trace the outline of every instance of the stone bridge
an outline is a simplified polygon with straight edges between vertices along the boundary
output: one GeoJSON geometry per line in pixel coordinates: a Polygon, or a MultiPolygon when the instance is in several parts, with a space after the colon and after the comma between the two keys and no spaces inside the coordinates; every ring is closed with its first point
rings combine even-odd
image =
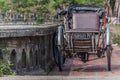
{"type": "Polygon", "coordinates": [[[57,25],[52,25],[48,24],[50,25],[43,25],[39,26],[35,25],[0,25],[0,58],[6,60],[6,61],[10,60],[11,61],[13,65],[12,64],[12,69],[16,71],[19,75],[20,74],[24,73],[28,71],[28,72],[36,69],[37,70],[42,70],[46,73],[48,73],[54,65],[53,54],[53,48],[52,50],[53,44],[52,46],[53,33],[55,32],[57,25]]]}

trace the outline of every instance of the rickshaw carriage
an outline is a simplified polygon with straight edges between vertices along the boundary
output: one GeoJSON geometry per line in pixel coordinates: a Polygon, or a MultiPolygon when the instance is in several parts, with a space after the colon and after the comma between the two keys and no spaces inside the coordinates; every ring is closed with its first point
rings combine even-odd
{"type": "Polygon", "coordinates": [[[98,58],[107,57],[107,67],[108,71],[111,71],[111,52],[112,50],[110,36],[110,29],[107,25],[106,27],[106,14],[105,9],[104,7],[86,6],[71,6],[67,9],[69,10],[64,10],[59,13],[59,17],[60,16],[64,14],[65,14],[64,22],[61,23],[58,27],[55,34],[54,35],[53,43],[54,55],[54,59],[59,68],[60,71],[62,71],[63,65],[65,61],[66,58],[80,58],[81,61],[85,62],[89,61],[89,55],[97,55],[98,58]]]}

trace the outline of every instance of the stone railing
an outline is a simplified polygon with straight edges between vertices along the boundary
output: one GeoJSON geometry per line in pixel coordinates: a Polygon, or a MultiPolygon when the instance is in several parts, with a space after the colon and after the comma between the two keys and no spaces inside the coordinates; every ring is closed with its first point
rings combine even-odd
{"type": "Polygon", "coordinates": [[[28,72],[34,70],[42,70],[46,73],[48,73],[54,65],[53,52],[53,48],[52,50],[53,44],[52,46],[53,33],[55,32],[57,25],[43,25],[39,26],[35,25],[1,25],[0,28],[0,58],[1,58],[7,61],[8,60],[10,60],[11,61],[13,65],[12,68],[18,73],[24,73],[28,71],[28,72]],[[3,50],[7,50],[6,53],[4,53],[5,51],[3,50]]]}

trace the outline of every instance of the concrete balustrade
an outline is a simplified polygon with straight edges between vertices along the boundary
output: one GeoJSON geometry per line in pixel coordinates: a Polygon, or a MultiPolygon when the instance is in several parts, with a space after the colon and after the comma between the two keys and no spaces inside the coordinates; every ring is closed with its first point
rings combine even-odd
{"type": "Polygon", "coordinates": [[[43,25],[39,26],[35,25],[0,25],[0,58],[2,58],[7,61],[8,60],[10,60],[11,61],[13,65],[12,67],[17,73],[21,74],[32,71],[37,70],[41,70],[45,73],[47,74],[53,67],[54,66],[53,51],[52,38],[53,40],[53,33],[55,32],[57,25],[43,25]]]}

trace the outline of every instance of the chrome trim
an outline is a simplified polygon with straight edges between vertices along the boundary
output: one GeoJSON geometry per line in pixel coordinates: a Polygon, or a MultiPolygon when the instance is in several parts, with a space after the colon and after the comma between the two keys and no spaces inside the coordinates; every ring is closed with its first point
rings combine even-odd
{"type": "Polygon", "coordinates": [[[107,26],[106,31],[106,45],[110,45],[110,28],[111,27],[107,26]]]}
{"type": "Polygon", "coordinates": [[[62,43],[61,39],[63,35],[62,36],[63,31],[63,27],[60,25],[58,28],[57,33],[58,31],[58,45],[62,45],[62,43]]]}

